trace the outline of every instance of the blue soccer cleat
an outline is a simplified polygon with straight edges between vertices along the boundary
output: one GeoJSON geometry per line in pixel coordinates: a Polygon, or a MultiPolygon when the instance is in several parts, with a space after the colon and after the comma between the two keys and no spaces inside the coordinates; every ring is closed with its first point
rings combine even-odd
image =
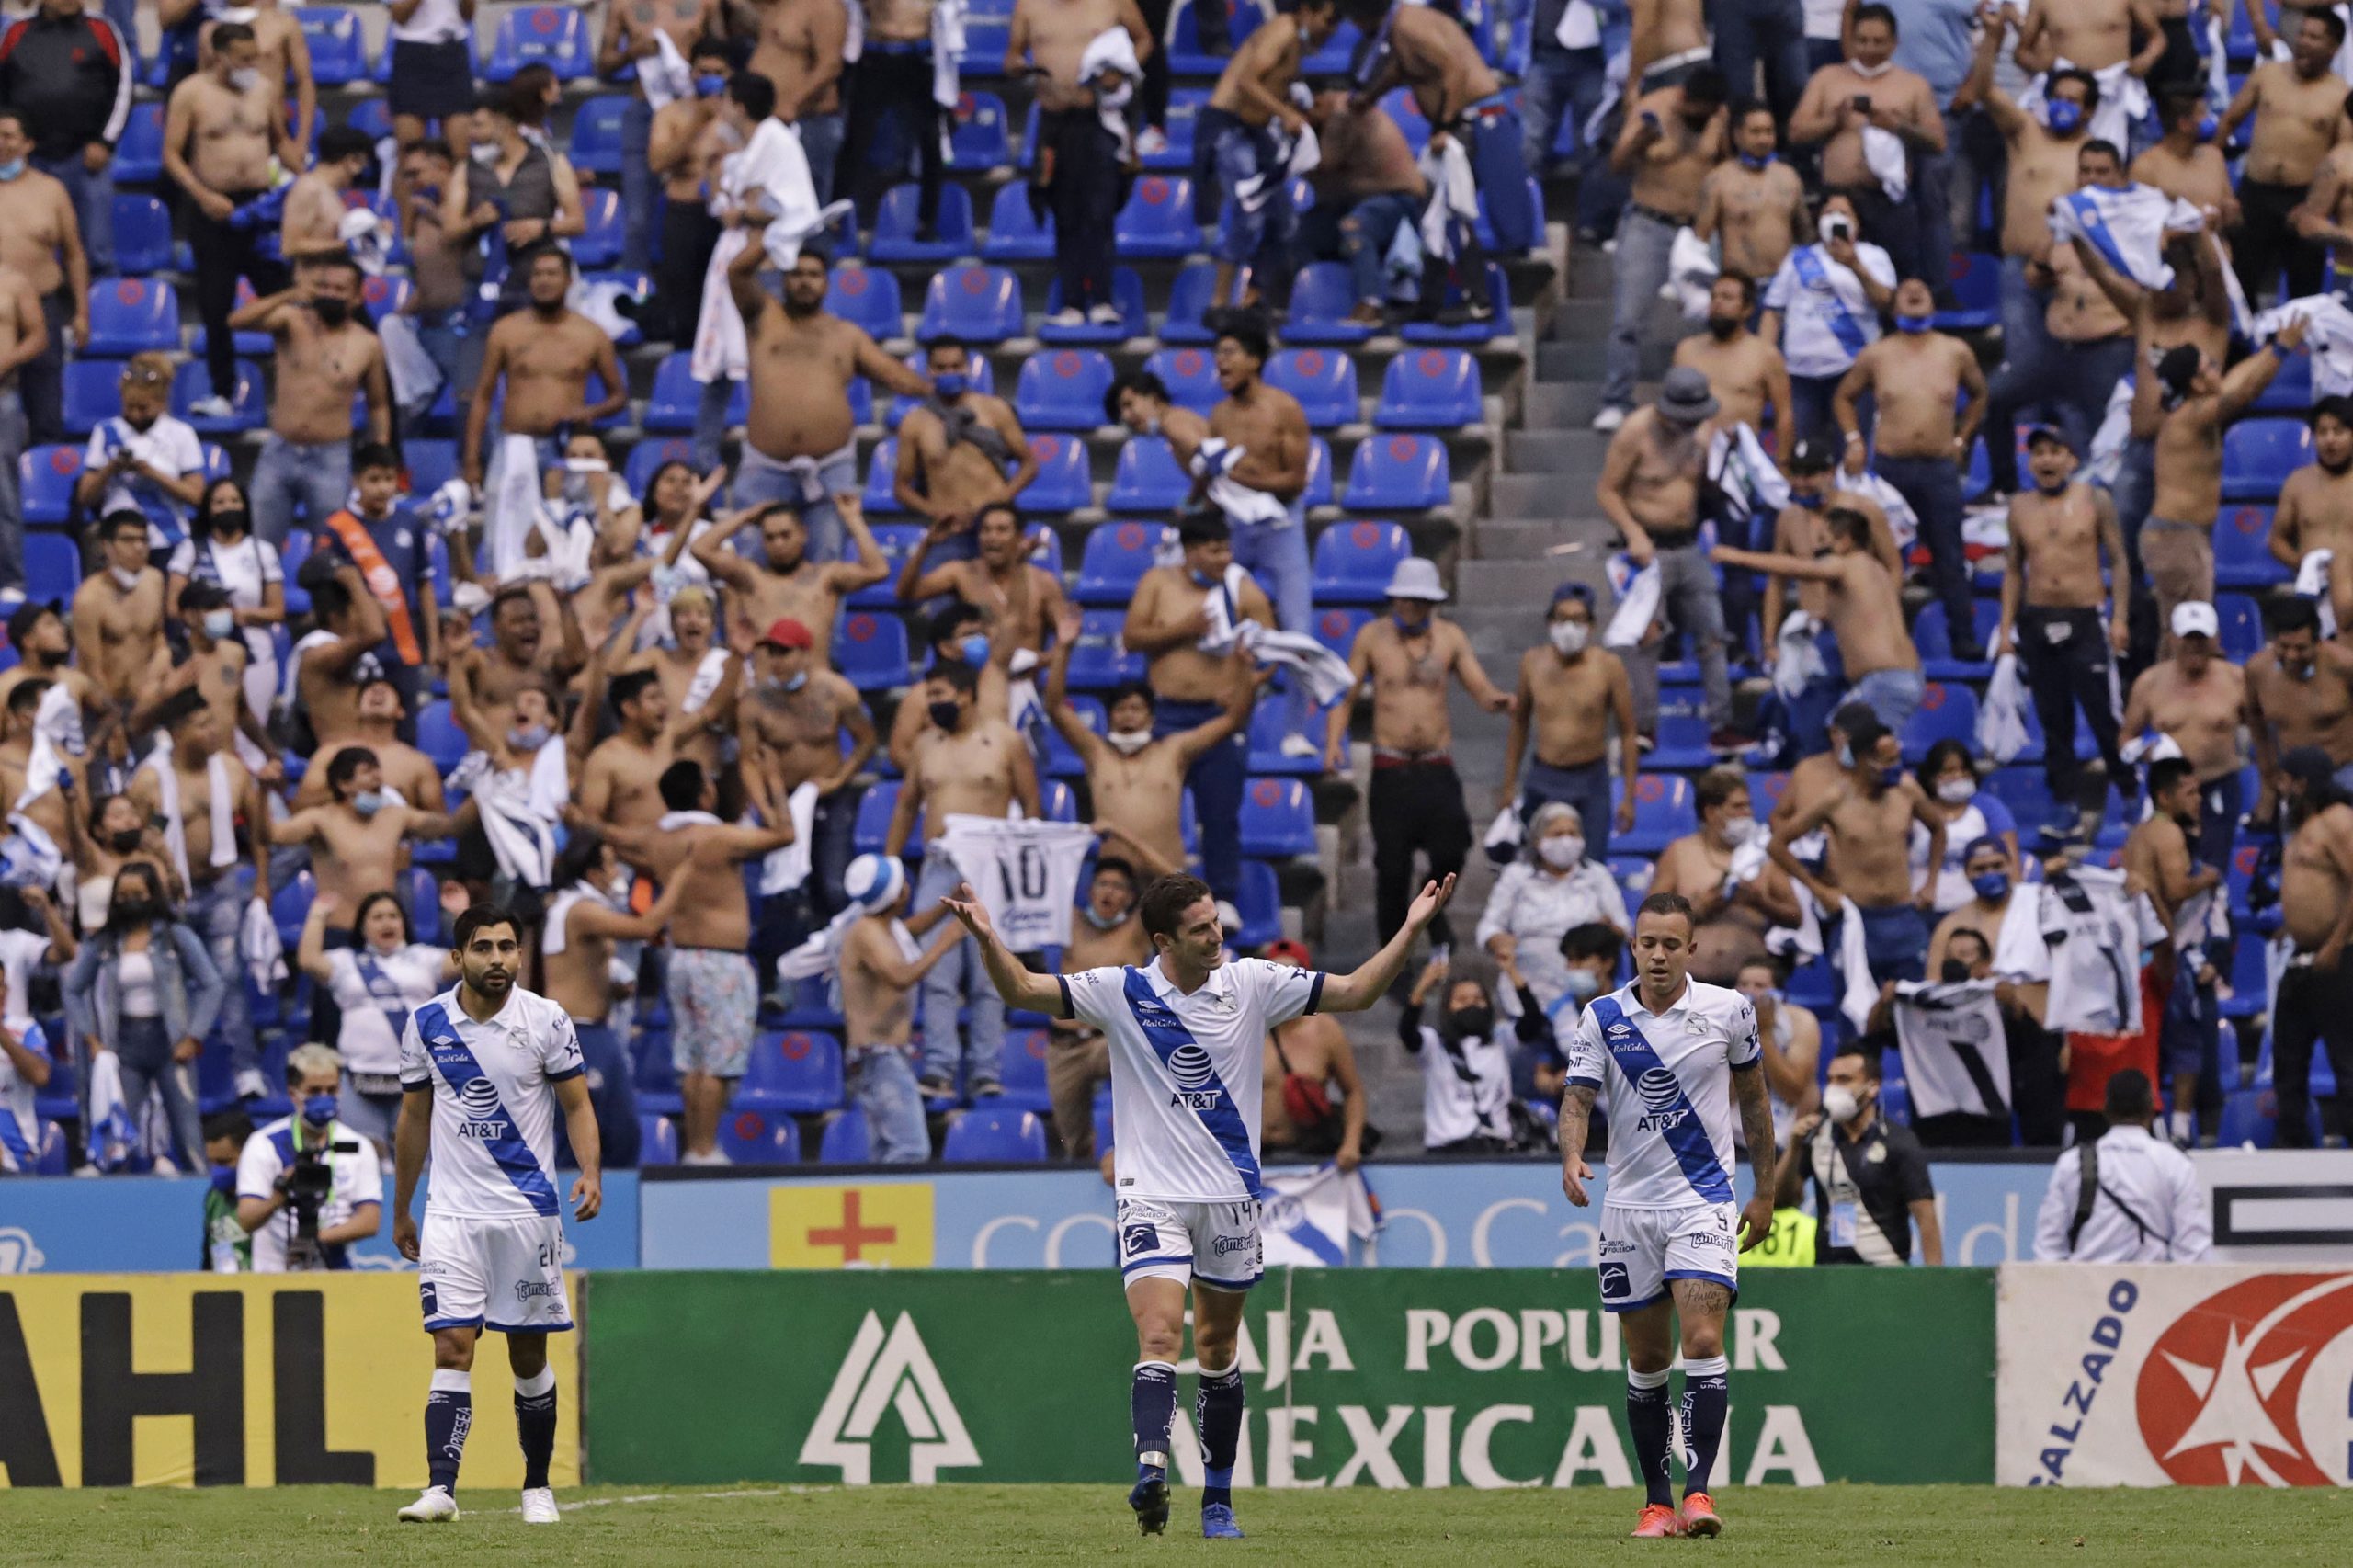
{"type": "Polygon", "coordinates": [[[1245,1537],[1236,1522],[1233,1508],[1225,1504],[1204,1505],[1201,1517],[1201,1528],[1204,1540],[1238,1540],[1245,1537]]]}
{"type": "Polygon", "coordinates": [[[1165,1474],[1152,1473],[1139,1479],[1129,1494],[1129,1505],[1135,1514],[1141,1533],[1150,1535],[1164,1534],[1169,1517],[1169,1494],[1165,1474]]]}

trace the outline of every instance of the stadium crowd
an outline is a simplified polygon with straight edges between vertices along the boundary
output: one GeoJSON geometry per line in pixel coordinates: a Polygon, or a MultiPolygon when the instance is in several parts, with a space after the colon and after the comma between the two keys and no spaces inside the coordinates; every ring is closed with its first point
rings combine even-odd
{"type": "MultiPolygon", "coordinates": [[[[313,1114],[386,1142],[402,1022],[449,980],[445,924],[483,897],[529,914],[540,988],[577,1021],[610,1165],[823,1161],[1100,1159],[1108,1144],[1103,1043],[1082,1026],[1006,1011],[940,896],[972,881],[1013,945],[1062,970],[1143,961],[1141,887],[1192,865],[1228,904],[1233,949],[1312,965],[1284,907],[1317,884],[1317,823],[1359,783],[1382,938],[1418,884],[1483,850],[1507,866],[1396,1000],[1434,1153],[1542,1148],[1578,1009],[1625,978],[1629,904],[1673,891],[1699,913],[1698,976],[1753,999],[1790,1190],[1843,1191],[1839,1152],[1894,1138],[1882,1251],[1925,1199],[1921,1149],[2097,1138],[2113,1074],[2145,1073],[2174,1141],[2316,1138],[2312,1080],[2353,1068],[2353,655],[2332,634],[2353,608],[2353,318],[2329,288],[2353,136],[2339,10],[2211,17],[2202,0],[1784,5],[1537,0],[1531,9],[1304,0],[1285,13],[1096,0],[700,1],[507,9],[478,33],[471,0],[397,0],[372,67],[354,12],[169,1],[137,19],[47,0],[0,38],[0,565],[8,592],[0,1169],[179,1169],[313,1114]],[[1544,180],[1574,175],[1574,247],[1607,246],[1614,279],[1596,505],[1619,539],[1609,572],[1563,583],[1498,680],[1411,524],[1453,517],[1446,437],[1488,422],[1479,353],[1512,333],[1511,268],[1541,244],[1544,180]],[[1449,689],[1509,722],[1500,800],[1472,801],[1456,767],[1449,689]],[[1120,440],[1100,523],[1087,442],[1107,425],[1120,440]],[[928,278],[910,333],[897,269],[928,278]],[[1357,386],[1388,356],[1370,422],[1357,386]]],[[[1265,1142],[1352,1167],[1374,1149],[1357,1051],[1333,1020],[1301,1017],[1267,1042],[1265,1142]]]]}

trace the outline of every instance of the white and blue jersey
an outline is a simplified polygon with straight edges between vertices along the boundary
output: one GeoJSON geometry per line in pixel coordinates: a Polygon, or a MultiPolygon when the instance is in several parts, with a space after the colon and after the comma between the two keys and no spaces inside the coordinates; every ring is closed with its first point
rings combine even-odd
{"type": "MultiPolygon", "coordinates": [[[[36,1108],[37,1091],[32,1082],[17,1074],[10,1058],[0,1052],[0,1171],[29,1172],[37,1162],[44,1129],[36,1108]]],[[[8,1024],[28,1054],[53,1063],[53,1056],[40,1024],[26,1017],[8,1024]]]]}
{"type": "Polygon", "coordinates": [[[1734,990],[1688,980],[1683,994],[1661,1014],[1644,1009],[1635,983],[1589,1002],[1579,1020],[1566,1051],[1568,1085],[1593,1087],[1608,1107],[1608,1144],[1605,1204],[1608,1208],[1664,1210],[1734,1202],[1735,1152],[1731,1071],[1753,1066],[1762,1059],[1756,1018],[1749,1000],[1734,990]]]}
{"type": "MultiPolygon", "coordinates": [[[[1881,335],[1879,318],[1856,271],[1835,260],[1824,246],[1810,244],[1794,248],[1762,291],[1761,307],[1782,314],[1782,351],[1790,375],[1816,379],[1845,374],[1861,352],[1881,335]]],[[[1855,247],[1859,267],[1884,288],[1893,289],[1898,280],[1890,255],[1880,245],[1860,242],[1855,247]]]]}
{"type": "Polygon", "coordinates": [[[465,1015],[453,986],[414,1010],[402,1035],[399,1074],[404,1091],[433,1090],[432,1165],[426,1213],[463,1219],[560,1218],[561,1207],[556,1180],[554,1083],[582,1074],[585,1067],[573,1021],[559,1005],[517,985],[498,1015],[480,1024],[465,1015]]]}
{"type": "Polygon", "coordinates": [[[1265,1043],[1273,1027],[1316,1011],[1326,978],[1322,972],[1243,958],[1219,965],[1198,991],[1185,995],[1165,977],[1157,960],[1141,968],[1100,968],[1060,978],[1063,1015],[1100,1028],[1108,1040],[1116,1133],[1115,1178],[1118,1198],[1190,1203],[1256,1200],[1263,1191],[1258,1161],[1265,1043]]]}

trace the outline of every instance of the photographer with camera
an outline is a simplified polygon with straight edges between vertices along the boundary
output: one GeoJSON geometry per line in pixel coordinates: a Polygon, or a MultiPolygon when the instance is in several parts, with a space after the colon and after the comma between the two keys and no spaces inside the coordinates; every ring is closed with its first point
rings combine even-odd
{"type": "Polygon", "coordinates": [[[298,1113],[260,1127],[245,1143],[236,1172],[237,1221],[253,1238],[252,1268],[256,1273],[348,1267],[347,1244],[377,1234],[381,1225],[381,1171],[374,1148],[335,1118],[343,1065],[339,1052],[315,1042],[297,1048],[287,1059],[287,1084],[298,1113]]]}

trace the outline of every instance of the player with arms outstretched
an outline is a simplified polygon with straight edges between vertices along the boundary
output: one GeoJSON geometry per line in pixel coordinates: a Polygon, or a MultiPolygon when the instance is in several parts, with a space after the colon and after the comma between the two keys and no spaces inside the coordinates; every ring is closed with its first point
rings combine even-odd
{"type": "Polygon", "coordinates": [[[1104,967],[1064,976],[1032,973],[1004,946],[968,884],[946,903],[978,941],[992,982],[1008,1006],[1085,1022],[1103,1031],[1108,1042],[1116,1139],[1117,1231],[1127,1299],[1140,1338],[1131,1398],[1138,1475],[1128,1500],[1144,1534],[1162,1533],[1169,1514],[1167,1467],[1188,1285],[1199,1382],[1197,1408],[1203,1468],[1202,1535],[1238,1539],[1229,1488],[1244,1418],[1245,1386],[1235,1356],[1245,1293],[1261,1276],[1259,1148],[1263,1045],[1271,1028],[1309,1014],[1363,1010],[1383,994],[1401,971],[1414,939],[1451,897],[1454,878],[1426,884],[1400,929],[1376,955],[1349,975],[1333,975],[1249,958],[1228,962],[1212,890],[1192,876],[1165,875],[1150,884],[1140,902],[1141,926],[1156,956],[1141,968],[1104,967]]]}
{"type": "Polygon", "coordinates": [[[555,1178],[554,1109],[561,1107],[580,1174],[571,1188],[577,1221],[595,1219],[601,1204],[600,1144],[574,1025],[560,1006],[515,983],[525,958],[517,918],[494,904],[475,903],[458,917],[454,937],[460,983],[415,1010],[403,1033],[398,1064],[404,1095],[395,1137],[394,1242],[404,1257],[417,1261],[425,1326],[434,1336],[435,1368],[425,1417],[430,1484],[398,1517],[404,1522],[440,1522],[456,1518],[455,1484],[472,1417],[471,1374],[477,1337],[485,1327],[506,1335],[525,1471],[521,1513],[525,1523],[555,1523],[560,1517],[547,1477],[558,1427],[554,1377],[547,1364],[546,1335],[573,1328],[562,1266],[563,1244],[555,1178]],[[428,1152],[436,1155],[422,1233],[409,1210],[428,1152]]]}
{"type": "Polygon", "coordinates": [[[1648,1495],[1634,1537],[1716,1536],[1723,1528],[1707,1492],[1729,1404],[1722,1327],[1736,1293],[1736,1254],[1760,1244],[1771,1227],[1775,1144],[1755,1009],[1740,992],[1688,979],[1694,925],[1691,905],[1677,894],[1646,898],[1638,911],[1634,937],[1635,983],[1587,1004],[1570,1043],[1560,1124],[1563,1190],[1574,1206],[1587,1206],[1586,1142],[1597,1095],[1607,1085],[1610,1096],[1608,1176],[1600,1230],[1600,1289],[1604,1311],[1621,1314],[1628,1369],[1627,1414],[1648,1495]],[[1672,1414],[1666,1391],[1677,1323],[1685,1365],[1683,1415],[1690,1450],[1683,1511],[1674,1506],[1668,1471],[1672,1414]],[[1736,1211],[1732,1106],[1735,1098],[1757,1180],[1749,1204],[1736,1211]]]}

